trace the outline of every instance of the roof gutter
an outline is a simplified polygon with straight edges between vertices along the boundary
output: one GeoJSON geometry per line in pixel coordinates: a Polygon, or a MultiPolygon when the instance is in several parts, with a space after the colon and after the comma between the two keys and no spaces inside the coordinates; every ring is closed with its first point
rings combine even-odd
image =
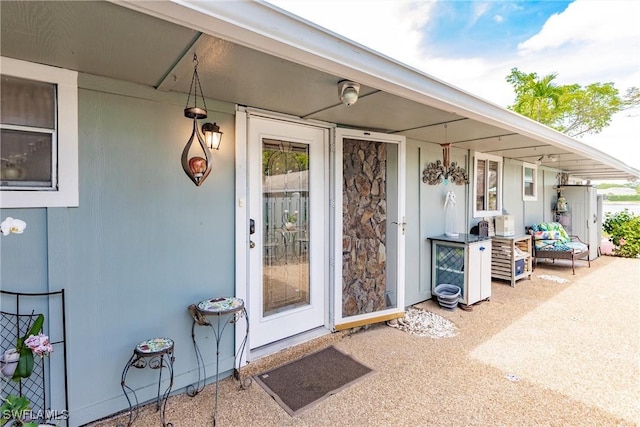
{"type": "Polygon", "coordinates": [[[605,153],[546,126],[454,87],[436,78],[332,32],[270,4],[260,1],[207,2],[186,0],[166,1],[147,1],[113,0],[112,2],[138,11],[296,63],[363,84],[410,100],[518,133],[544,143],[582,154],[640,179],[640,171],[605,153]]]}

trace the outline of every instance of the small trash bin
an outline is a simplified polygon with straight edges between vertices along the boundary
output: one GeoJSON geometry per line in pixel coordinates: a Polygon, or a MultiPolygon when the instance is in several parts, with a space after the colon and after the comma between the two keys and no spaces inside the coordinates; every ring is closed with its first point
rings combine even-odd
{"type": "Polygon", "coordinates": [[[458,305],[458,301],[461,293],[461,288],[458,286],[450,284],[438,284],[434,290],[434,292],[437,297],[439,305],[443,308],[451,310],[455,309],[458,305]]]}

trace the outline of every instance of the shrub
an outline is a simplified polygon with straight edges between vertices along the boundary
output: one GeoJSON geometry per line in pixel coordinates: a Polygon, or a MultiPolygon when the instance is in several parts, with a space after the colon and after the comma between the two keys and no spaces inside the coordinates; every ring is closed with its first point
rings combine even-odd
{"type": "Polygon", "coordinates": [[[610,240],[615,244],[614,254],[618,256],[630,258],[637,258],[640,254],[640,217],[631,212],[627,209],[616,213],[605,213],[605,220],[603,224],[603,230],[610,235],[610,240]]]}

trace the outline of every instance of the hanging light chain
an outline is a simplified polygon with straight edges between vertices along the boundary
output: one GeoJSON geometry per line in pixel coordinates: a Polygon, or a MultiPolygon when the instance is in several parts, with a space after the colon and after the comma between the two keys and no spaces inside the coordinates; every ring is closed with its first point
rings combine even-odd
{"type": "Polygon", "coordinates": [[[199,64],[196,52],[194,53],[193,60],[194,66],[194,70],[188,96],[186,106],[185,104],[185,109],[189,108],[189,104],[192,92],[193,92],[194,96],[194,108],[197,108],[197,104],[198,90],[200,91],[200,95],[202,99],[203,107],[205,111],[207,110],[206,103],[202,89],[197,69],[199,64]],[[197,83],[197,86],[194,85],[197,83]]]}

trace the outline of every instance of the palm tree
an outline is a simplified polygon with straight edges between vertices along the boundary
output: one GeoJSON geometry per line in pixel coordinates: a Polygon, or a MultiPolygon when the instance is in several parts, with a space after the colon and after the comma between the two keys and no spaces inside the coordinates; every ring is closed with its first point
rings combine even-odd
{"type": "Polygon", "coordinates": [[[551,109],[557,108],[563,92],[562,88],[556,85],[553,81],[557,76],[557,73],[551,73],[541,78],[535,73],[525,74],[514,68],[506,80],[513,85],[517,95],[517,103],[509,108],[523,115],[542,123],[550,124],[550,117],[545,113],[551,109]]]}

